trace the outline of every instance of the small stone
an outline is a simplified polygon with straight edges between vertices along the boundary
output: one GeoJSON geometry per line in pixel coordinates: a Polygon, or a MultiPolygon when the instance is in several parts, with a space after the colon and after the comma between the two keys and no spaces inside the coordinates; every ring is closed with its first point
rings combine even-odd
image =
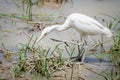
{"type": "Polygon", "coordinates": [[[0,64],[2,64],[2,61],[0,61],[0,64]]]}

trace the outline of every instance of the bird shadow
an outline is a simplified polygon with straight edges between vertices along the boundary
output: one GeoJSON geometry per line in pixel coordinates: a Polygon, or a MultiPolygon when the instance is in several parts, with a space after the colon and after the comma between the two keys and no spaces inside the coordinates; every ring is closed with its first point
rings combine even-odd
{"type": "Polygon", "coordinates": [[[93,58],[89,57],[86,57],[84,61],[86,63],[92,63],[90,62],[99,63],[110,63],[110,60],[101,59],[95,58],[91,57],[93,58]]]}
{"type": "MultiPolygon", "coordinates": [[[[84,59],[84,63],[110,63],[110,60],[100,59],[91,57],[87,57],[84,59]]],[[[83,60],[80,58],[76,57],[72,57],[71,56],[70,61],[75,62],[81,62],[83,60]]]]}

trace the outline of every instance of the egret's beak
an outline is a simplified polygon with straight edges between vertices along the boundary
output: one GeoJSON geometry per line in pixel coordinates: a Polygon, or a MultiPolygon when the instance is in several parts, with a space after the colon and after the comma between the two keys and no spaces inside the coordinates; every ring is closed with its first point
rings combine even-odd
{"type": "Polygon", "coordinates": [[[44,34],[43,36],[41,36],[37,39],[36,43],[37,43],[42,40],[45,36],[44,34]]]}

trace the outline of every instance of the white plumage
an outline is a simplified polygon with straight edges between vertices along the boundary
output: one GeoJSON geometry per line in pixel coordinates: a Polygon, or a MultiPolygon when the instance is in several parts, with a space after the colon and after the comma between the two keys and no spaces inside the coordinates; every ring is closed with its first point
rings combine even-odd
{"type": "Polygon", "coordinates": [[[76,13],[72,13],[74,14],[69,15],[64,24],[60,25],[54,25],[46,28],[42,31],[41,35],[37,40],[36,42],[38,42],[42,39],[49,33],[56,30],[57,31],[62,31],[70,28],[74,29],[78,32],[80,33],[81,37],[85,37],[89,35],[104,35],[108,37],[112,37],[113,35],[111,31],[112,30],[110,30],[106,27],[105,27],[102,25],[96,20],[92,18],[82,14],[76,13]]]}

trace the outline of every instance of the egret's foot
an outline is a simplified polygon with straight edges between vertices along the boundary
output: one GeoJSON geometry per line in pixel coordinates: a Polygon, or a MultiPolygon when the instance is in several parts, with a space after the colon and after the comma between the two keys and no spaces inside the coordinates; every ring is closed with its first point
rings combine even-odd
{"type": "Polygon", "coordinates": [[[80,65],[84,65],[84,62],[80,62],[80,65]]]}

